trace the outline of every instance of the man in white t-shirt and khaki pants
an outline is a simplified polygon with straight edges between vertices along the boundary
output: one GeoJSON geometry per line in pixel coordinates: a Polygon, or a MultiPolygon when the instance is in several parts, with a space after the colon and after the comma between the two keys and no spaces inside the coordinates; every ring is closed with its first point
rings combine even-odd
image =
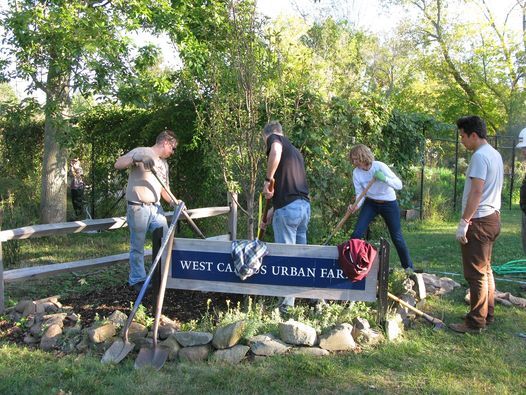
{"type": "Polygon", "coordinates": [[[495,286],[491,264],[492,247],[500,232],[501,225],[500,220],[501,194],[503,182],[503,164],[501,155],[487,141],[487,134],[485,122],[479,116],[467,116],[458,119],[457,124],[462,144],[473,154],[467,170],[462,202],[462,216],[456,232],[456,239],[460,242],[461,246],[464,276],[469,285],[470,293],[470,311],[465,317],[463,322],[450,324],[451,329],[460,333],[479,333],[494,321],[494,298],[495,286]]]}

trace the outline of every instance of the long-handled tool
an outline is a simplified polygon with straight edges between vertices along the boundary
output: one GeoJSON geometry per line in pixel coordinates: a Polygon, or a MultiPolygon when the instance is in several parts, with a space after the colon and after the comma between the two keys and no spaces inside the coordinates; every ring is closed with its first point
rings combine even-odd
{"type": "MultiPolygon", "coordinates": [[[[150,366],[157,370],[160,370],[168,358],[169,350],[162,347],[158,347],[157,341],[158,331],[166,287],[167,280],[170,267],[175,232],[171,232],[167,246],[167,253],[165,261],[159,290],[157,299],[157,303],[153,331],[153,347],[142,347],[135,361],[134,368],[139,369],[148,366],[150,366]]],[[[174,215],[178,217],[184,208],[184,202],[181,201],[176,208],[174,215]]]]}
{"type": "MultiPolygon", "coordinates": [[[[151,171],[157,180],[175,204],[179,204],[180,202],[171,192],[166,185],[160,178],[155,170],[152,167],[151,171]]],[[[197,235],[203,239],[206,239],[205,235],[200,230],[195,223],[190,217],[186,211],[186,209],[184,209],[182,213],[185,219],[190,224],[193,229],[197,234],[197,235]]]]}
{"type": "Polygon", "coordinates": [[[133,349],[135,345],[129,341],[128,336],[129,329],[139,307],[150,283],[152,277],[172,234],[174,233],[177,222],[180,215],[180,210],[178,213],[174,213],[169,229],[153,262],[147,277],[134,304],[123,331],[123,339],[116,340],[106,351],[101,360],[102,363],[112,363],[116,364],[123,360],[133,349]]]}
{"type": "MultiPolygon", "coordinates": [[[[258,225],[258,230],[257,239],[262,240],[265,234],[267,221],[268,211],[269,211],[271,199],[266,199],[264,208],[263,213],[261,217],[260,223],[258,225]]],[[[275,180],[273,178],[270,182],[268,190],[271,192],[274,190],[274,184],[275,180]]]]}
{"type": "Polygon", "coordinates": [[[324,245],[327,245],[332,238],[341,228],[348,219],[352,213],[354,209],[360,202],[363,199],[370,188],[374,183],[377,180],[373,177],[366,186],[365,188],[356,199],[352,206],[347,210],[344,216],[337,225],[325,242],[324,245]]]}
{"type": "Polygon", "coordinates": [[[433,317],[426,313],[425,313],[418,309],[405,302],[396,296],[388,292],[387,294],[389,298],[395,301],[404,307],[410,310],[418,315],[422,317],[427,321],[433,324],[435,330],[440,330],[445,328],[444,322],[437,318],[433,317]]]}

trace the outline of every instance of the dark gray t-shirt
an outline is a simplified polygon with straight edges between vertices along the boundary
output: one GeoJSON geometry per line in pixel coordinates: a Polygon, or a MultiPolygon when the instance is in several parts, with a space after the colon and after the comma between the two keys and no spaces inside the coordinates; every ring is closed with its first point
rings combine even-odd
{"type": "Polygon", "coordinates": [[[282,146],[282,153],[280,162],[274,176],[275,181],[273,201],[274,208],[278,209],[298,199],[309,201],[309,192],[307,184],[304,160],[302,155],[297,148],[293,146],[289,140],[285,136],[273,134],[267,138],[267,158],[269,154],[271,147],[274,142],[279,142],[282,146]]]}

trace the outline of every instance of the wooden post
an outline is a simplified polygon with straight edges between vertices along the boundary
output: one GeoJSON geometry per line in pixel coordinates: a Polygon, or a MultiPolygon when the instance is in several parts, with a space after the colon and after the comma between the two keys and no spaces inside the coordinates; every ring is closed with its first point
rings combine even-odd
{"type": "MultiPolygon", "coordinates": [[[[5,306],[4,291],[5,293],[4,284],[4,271],[3,262],[2,247],[2,243],[0,240],[0,314],[3,314],[5,310],[5,306]]],[[[4,209],[0,208],[0,229],[2,229],[3,219],[3,210],[4,209]]]]}
{"type": "Polygon", "coordinates": [[[232,241],[237,239],[237,205],[236,203],[238,198],[237,193],[227,193],[227,201],[230,208],[228,224],[228,229],[230,236],[230,240],[232,241]]]}
{"type": "Polygon", "coordinates": [[[379,255],[380,263],[379,261],[378,280],[378,323],[382,325],[385,321],[387,310],[388,298],[387,294],[388,290],[389,262],[389,258],[390,250],[389,242],[382,237],[380,241],[379,255]]]}

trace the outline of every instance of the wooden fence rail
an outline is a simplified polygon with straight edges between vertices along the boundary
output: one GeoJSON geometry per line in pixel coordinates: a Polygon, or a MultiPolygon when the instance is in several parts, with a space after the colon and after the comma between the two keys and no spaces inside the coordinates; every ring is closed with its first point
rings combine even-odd
{"type": "MultiPolygon", "coordinates": [[[[91,269],[95,267],[101,267],[127,261],[130,254],[126,253],[103,257],[70,262],[15,269],[4,272],[2,249],[2,243],[7,241],[66,234],[120,229],[127,226],[125,217],[109,218],[49,224],[41,224],[0,231],[0,315],[5,312],[5,283],[30,279],[45,276],[55,275],[61,273],[91,269]]],[[[228,214],[228,234],[214,237],[233,240],[237,238],[237,207],[233,199],[228,194],[228,206],[201,208],[187,210],[190,218],[195,219],[204,218],[228,214]]],[[[144,256],[151,256],[151,250],[146,250],[144,256]]],[[[169,212],[166,216],[169,222],[173,214],[169,212]]]]}

